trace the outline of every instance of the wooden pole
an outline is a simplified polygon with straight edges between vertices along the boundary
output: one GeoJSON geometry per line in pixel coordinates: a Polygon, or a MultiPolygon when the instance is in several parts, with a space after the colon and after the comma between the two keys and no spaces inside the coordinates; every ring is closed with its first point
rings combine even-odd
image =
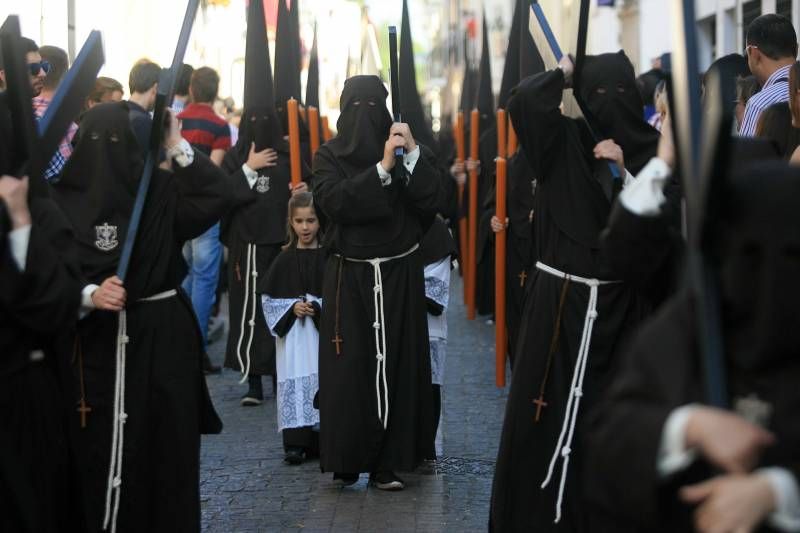
{"type": "MultiPolygon", "coordinates": [[[[458,184],[458,212],[459,236],[460,266],[463,283],[463,300],[466,305],[467,299],[468,241],[468,233],[467,218],[464,214],[463,206],[464,198],[464,184],[458,184]]],[[[460,111],[457,115],[455,131],[456,136],[457,162],[464,163],[466,159],[464,121],[464,114],[460,111]]]]}
{"type": "Polygon", "coordinates": [[[298,101],[292,97],[287,103],[290,149],[290,154],[291,182],[293,187],[297,186],[301,180],[301,162],[300,145],[299,130],[298,101]]]}
{"type": "Polygon", "coordinates": [[[518,144],[518,140],[512,123],[509,115],[508,126],[508,144],[507,157],[512,157],[515,153],[517,149],[518,144]]]}
{"type": "MultiPolygon", "coordinates": [[[[478,197],[478,170],[474,167],[469,174],[469,215],[468,224],[469,228],[468,257],[468,268],[467,272],[468,278],[467,318],[471,320],[475,319],[476,309],[477,239],[478,197]]],[[[472,109],[471,117],[470,159],[474,162],[479,161],[479,113],[478,109],[472,109]]]]}
{"type": "Polygon", "coordinates": [[[332,137],[331,130],[330,132],[328,117],[326,116],[321,116],[322,129],[323,141],[328,143],[332,137]]]}
{"type": "MultiPolygon", "coordinates": [[[[506,301],[506,260],[507,230],[503,230],[495,234],[495,300],[496,354],[496,386],[505,387],[505,374],[507,347],[506,301]]],[[[497,112],[498,136],[498,157],[496,161],[496,216],[503,224],[507,218],[506,191],[507,182],[506,140],[506,112],[500,108],[497,112]]]]}
{"type": "Polygon", "coordinates": [[[309,106],[307,110],[309,132],[310,136],[310,146],[312,159],[320,145],[320,134],[319,113],[317,107],[309,106]]]}

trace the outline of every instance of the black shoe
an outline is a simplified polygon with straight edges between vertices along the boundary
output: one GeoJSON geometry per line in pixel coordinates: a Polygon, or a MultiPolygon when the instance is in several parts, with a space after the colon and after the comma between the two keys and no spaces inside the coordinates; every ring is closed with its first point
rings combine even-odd
{"type": "Polygon", "coordinates": [[[300,448],[288,448],[285,453],[284,462],[290,465],[298,465],[302,463],[304,459],[304,451],[300,448]]]}
{"type": "Polygon", "coordinates": [[[249,388],[247,393],[241,398],[240,403],[243,406],[257,406],[261,404],[264,398],[263,393],[263,389],[261,381],[261,376],[249,376],[248,380],[249,388]]]}
{"type": "Polygon", "coordinates": [[[203,371],[205,375],[214,374],[219,374],[222,370],[220,366],[213,365],[207,352],[203,354],[203,371]]]}
{"type": "Polygon", "coordinates": [[[380,471],[382,472],[377,472],[370,475],[370,483],[378,489],[388,491],[399,491],[404,489],[405,485],[403,481],[391,471],[380,471]]]}
{"type": "Polygon", "coordinates": [[[355,484],[359,479],[359,473],[334,473],[333,476],[334,481],[339,480],[342,486],[349,486],[355,484]]]}

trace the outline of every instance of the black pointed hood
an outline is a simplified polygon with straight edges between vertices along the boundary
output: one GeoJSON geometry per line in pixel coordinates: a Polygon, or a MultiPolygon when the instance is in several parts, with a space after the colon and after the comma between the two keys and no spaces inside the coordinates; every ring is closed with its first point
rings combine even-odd
{"type": "Polygon", "coordinates": [[[410,22],[407,0],[403,0],[403,6],[399,58],[399,72],[400,106],[402,121],[409,124],[413,137],[422,144],[437,152],[438,147],[424,113],[423,107],[417,87],[410,22]]]}
{"type": "Polygon", "coordinates": [[[482,133],[493,127],[496,121],[494,96],[492,90],[492,78],[490,60],[490,53],[486,17],[484,12],[482,28],[482,46],[476,106],[480,113],[480,128],[482,133]]]}
{"type": "Polygon", "coordinates": [[[515,4],[509,35],[508,43],[498,101],[498,107],[505,109],[512,88],[518,84],[520,80],[519,76],[520,48],[519,46],[521,34],[520,28],[521,24],[521,12],[523,8],[518,0],[515,4]]]}
{"type": "Polygon", "coordinates": [[[546,70],[542,57],[538,49],[530,32],[530,16],[531,10],[528,0],[518,0],[520,13],[520,24],[519,29],[520,33],[519,48],[519,79],[520,81],[532,75],[537,74],[546,70]]]}
{"type": "Polygon", "coordinates": [[[306,106],[312,106],[319,109],[320,105],[319,100],[319,64],[318,53],[317,30],[315,23],[314,30],[314,34],[312,47],[310,53],[307,82],[306,89],[305,100],[306,106]]]}
{"type": "Polygon", "coordinates": [[[244,107],[274,107],[273,81],[265,16],[262,2],[253,0],[249,3],[247,18],[246,49],[245,56],[244,107]]]}
{"type": "Polygon", "coordinates": [[[244,102],[238,140],[234,149],[245,161],[251,144],[255,143],[257,149],[262,150],[268,146],[282,151],[286,149],[276,110],[265,16],[262,1],[251,0],[248,8],[246,45],[244,102]]]}
{"type": "Polygon", "coordinates": [[[468,63],[465,66],[465,72],[463,80],[459,106],[459,110],[464,112],[465,116],[468,116],[470,112],[475,106],[476,99],[475,98],[477,86],[477,78],[478,74],[476,70],[472,69],[468,63]]]}
{"type": "Polygon", "coordinates": [[[281,108],[286,101],[292,97],[301,102],[300,60],[299,18],[297,0],[292,0],[291,12],[286,5],[286,0],[278,0],[278,9],[275,48],[275,89],[276,107],[281,108]]]}

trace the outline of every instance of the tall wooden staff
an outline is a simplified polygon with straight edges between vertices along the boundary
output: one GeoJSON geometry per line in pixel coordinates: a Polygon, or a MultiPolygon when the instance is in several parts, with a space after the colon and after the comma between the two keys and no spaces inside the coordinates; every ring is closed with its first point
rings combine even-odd
{"type": "MultiPolygon", "coordinates": [[[[477,165],[473,167],[469,174],[469,217],[468,221],[469,231],[468,256],[467,283],[467,319],[474,320],[476,313],[476,266],[477,260],[476,255],[477,237],[478,177],[477,165]]],[[[472,109],[471,118],[470,158],[473,163],[477,163],[479,156],[478,150],[479,142],[479,109],[472,109]]]]}
{"type": "MultiPolygon", "coordinates": [[[[468,258],[468,238],[467,217],[463,216],[464,184],[458,184],[458,204],[459,242],[461,273],[464,281],[463,286],[463,300],[466,305],[467,300],[468,258]]],[[[457,153],[457,162],[464,164],[466,157],[465,143],[464,118],[463,112],[459,111],[457,115],[455,131],[455,137],[457,153]]]]}
{"type": "Polygon", "coordinates": [[[299,129],[298,108],[298,103],[296,99],[290,98],[287,102],[289,132],[290,152],[290,157],[291,179],[292,187],[296,187],[301,182],[301,170],[300,147],[299,129]]]}
{"type": "Polygon", "coordinates": [[[313,157],[320,145],[320,133],[319,112],[317,108],[313,106],[309,106],[307,111],[308,121],[308,125],[310,132],[310,143],[311,155],[313,157]]]}
{"type": "MultiPolygon", "coordinates": [[[[505,387],[505,362],[507,350],[506,309],[506,255],[507,233],[505,228],[499,232],[495,234],[495,300],[496,354],[496,386],[505,387]]],[[[504,224],[507,217],[506,194],[507,163],[506,158],[506,112],[502,109],[497,110],[498,155],[496,162],[496,217],[504,224]]]]}

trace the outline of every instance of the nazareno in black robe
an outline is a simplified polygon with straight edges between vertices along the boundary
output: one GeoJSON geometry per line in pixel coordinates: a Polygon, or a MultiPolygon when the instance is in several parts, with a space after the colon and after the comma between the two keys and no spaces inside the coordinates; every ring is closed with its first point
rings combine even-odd
{"type": "MultiPolygon", "coordinates": [[[[590,300],[590,287],[575,281],[569,282],[535,268],[528,285],[492,491],[490,531],[603,531],[592,519],[581,497],[583,449],[579,446],[583,416],[579,413],[573,437],[559,524],[554,523],[560,480],[565,466],[559,449],[549,486],[541,490],[561,434],[590,300]],[[546,402],[538,422],[536,399],[546,402]]],[[[536,217],[534,241],[536,260],[568,274],[608,281],[618,280],[601,251],[599,237],[610,213],[615,187],[606,161],[596,161],[592,155],[593,144],[584,122],[564,117],[559,110],[565,83],[561,69],[523,79],[509,101],[509,110],[518,138],[538,180],[534,206],[536,217]]],[[[626,335],[637,324],[642,312],[635,293],[622,282],[598,286],[597,315],[591,338],[580,408],[587,411],[613,376],[616,354],[626,335]]],[[[622,53],[587,59],[585,84],[593,89],[604,82],[625,87],[622,106],[614,101],[615,90],[611,99],[587,100],[601,118],[609,111],[612,118],[633,130],[612,132],[630,143],[626,157],[633,174],[655,153],[658,133],[646,129],[640,136],[641,106],[630,64],[622,53]],[[626,120],[618,107],[624,107],[626,96],[633,100],[626,120]],[[594,59],[593,71],[589,69],[590,59],[594,59]]]]}
{"type": "Polygon", "coordinates": [[[70,344],[65,335],[76,321],[80,297],[80,273],[70,229],[60,210],[48,199],[35,198],[30,201],[32,223],[24,272],[20,271],[12,256],[7,236],[0,234],[0,385],[0,477],[0,530],[42,532],[70,531],[72,527],[80,527],[82,512],[77,492],[77,480],[68,436],[68,418],[74,412],[69,371],[70,344]]]}
{"type": "MultiPolygon", "coordinates": [[[[181,251],[184,242],[203,233],[220,218],[229,203],[224,174],[205,156],[195,150],[194,160],[186,169],[173,162],[173,172],[155,169],[143,213],[125,285],[127,292],[127,357],[124,395],[127,417],[125,421],[118,531],[200,530],[199,472],[200,433],[220,433],[222,425],[213,408],[202,371],[202,343],[194,312],[180,285],[186,271],[181,251]],[[141,300],[175,288],[177,296],[147,302],[141,300]]],[[[98,105],[83,116],[76,147],[53,193],[74,230],[85,284],[99,284],[115,274],[143,163],[129,124],[125,102],[98,105]]],[[[79,321],[75,347],[74,381],[78,396],[90,407],[86,427],[78,430],[76,442],[82,473],[82,495],[88,530],[102,530],[111,453],[116,362],[114,355],[118,328],[118,313],[94,310],[79,321]]]]}
{"type": "Polygon", "coordinates": [[[358,76],[347,81],[341,99],[342,114],[337,125],[339,136],[320,148],[314,158],[314,191],[316,204],[330,220],[325,242],[333,252],[326,268],[323,295],[326,306],[320,329],[320,457],[322,470],[343,473],[411,470],[433,454],[433,417],[429,350],[422,260],[418,251],[380,264],[383,287],[386,345],[385,372],[388,389],[376,389],[376,371],[380,371],[376,357],[374,289],[377,277],[371,264],[350,259],[386,258],[404,254],[418,245],[440,202],[441,186],[437,171],[425,147],[406,186],[396,173],[391,185],[383,186],[376,168],[392,120],[385,107],[386,91],[376,76],[358,76]],[[386,430],[378,411],[388,398],[389,409],[386,430]],[[338,355],[333,339],[342,339],[338,355]]]}
{"type": "MultiPolygon", "coordinates": [[[[800,378],[800,317],[795,309],[800,293],[797,250],[800,245],[800,228],[795,211],[800,193],[800,170],[781,162],[760,162],[739,174],[737,167],[733,173],[719,172],[712,181],[704,213],[702,248],[709,276],[718,288],[722,359],[727,409],[752,423],[765,428],[775,436],[774,444],[762,450],[756,467],[781,467],[793,477],[796,485],[800,479],[800,424],[796,423],[800,400],[797,383],[800,378]]],[[[659,312],[642,328],[627,351],[617,378],[594,414],[586,436],[593,473],[586,484],[587,498],[599,511],[625,527],[647,532],[693,532],[692,509],[677,499],[679,488],[721,475],[700,453],[689,467],[664,477],[656,473],[662,437],[667,418],[677,407],[707,403],[704,355],[699,348],[704,344],[699,327],[696,292],[685,288],[665,304],[659,312]]],[[[761,524],[759,531],[772,531],[767,524],[761,524]]],[[[706,288],[705,298],[714,294],[706,288]]]]}
{"type": "MultiPolygon", "coordinates": [[[[282,251],[271,265],[265,280],[263,294],[279,306],[281,311],[286,310],[273,327],[274,333],[281,337],[286,337],[298,321],[293,309],[293,302],[307,301],[308,295],[322,299],[323,279],[328,252],[324,247],[309,249],[300,249],[293,247],[282,251]]],[[[319,444],[318,431],[311,425],[299,427],[296,422],[298,405],[302,404],[302,419],[313,419],[314,401],[318,388],[318,373],[313,376],[304,376],[300,379],[287,379],[279,374],[277,376],[277,386],[278,416],[287,418],[281,425],[286,426],[282,431],[284,450],[293,447],[302,448],[307,454],[318,455],[319,444]],[[282,404],[286,405],[285,411],[281,408],[282,404]]],[[[310,318],[306,317],[300,320],[312,323],[318,332],[323,307],[312,300],[316,315],[310,318]]],[[[298,348],[294,347],[290,350],[287,338],[286,357],[289,353],[298,354],[298,348]]],[[[318,360],[318,351],[312,354],[304,353],[298,355],[318,360]]],[[[267,314],[267,304],[263,303],[264,314],[267,314]]]]}
{"type": "MultiPolygon", "coordinates": [[[[626,352],[621,369],[616,380],[594,413],[585,438],[589,455],[587,466],[593,471],[585,488],[586,499],[595,511],[605,517],[604,522],[615,524],[615,531],[630,531],[654,533],[688,533],[693,531],[692,509],[677,499],[677,489],[707,479],[719,473],[701,458],[688,468],[665,479],[659,478],[656,468],[660,443],[665,423],[672,410],[689,404],[705,402],[702,360],[698,348],[695,301],[688,290],[683,290],[671,299],[642,327],[626,352]]],[[[773,409],[766,428],[777,436],[776,446],[767,448],[757,467],[781,466],[790,470],[800,480],[800,428],[796,414],[800,408],[800,393],[796,385],[800,379],[800,359],[794,358],[755,372],[727,363],[728,391],[731,406],[744,399],[755,398],[773,409]]],[[[762,524],[759,532],[777,531],[762,524]]]]}
{"type": "MultiPolygon", "coordinates": [[[[226,154],[222,167],[229,176],[228,182],[233,194],[232,207],[222,219],[220,239],[228,247],[229,329],[225,360],[225,367],[255,376],[275,375],[275,346],[260,310],[260,296],[264,291],[264,281],[271,264],[279,254],[287,236],[287,221],[291,176],[288,146],[281,136],[279,120],[273,108],[247,109],[242,118],[243,127],[236,145],[226,154]],[[251,188],[241,167],[247,160],[252,141],[256,143],[256,150],[262,150],[270,146],[278,152],[276,166],[256,170],[260,174],[255,185],[251,188]]],[[[301,165],[305,180],[311,174],[307,166],[301,165]]]]}

